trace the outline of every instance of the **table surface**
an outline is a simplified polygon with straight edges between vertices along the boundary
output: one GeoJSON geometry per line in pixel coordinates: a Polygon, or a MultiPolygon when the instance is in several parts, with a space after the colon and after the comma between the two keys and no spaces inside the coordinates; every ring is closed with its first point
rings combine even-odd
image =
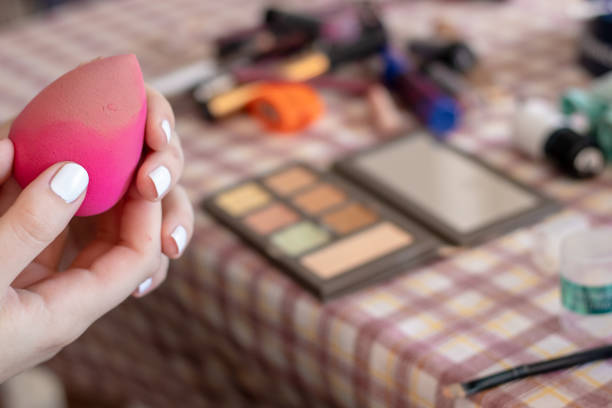
{"type": "MultiPolygon", "coordinates": [[[[58,369],[75,383],[116,393],[124,385],[154,406],[168,400],[150,391],[157,386],[168,396],[184,396],[189,387],[203,387],[200,377],[239,379],[250,391],[233,401],[238,405],[266,396],[270,405],[402,407],[555,406],[593,407],[612,406],[612,362],[601,362],[505,385],[465,400],[447,401],[441,394],[441,386],[523,363],[551,357],[598,343],[580,333],[564,334],[558,324],[559,301],[558,276],[537,268],[532,259],[533,230],[528,228],[327,304],[321,304],[292,280],[198,209],[195,239],[184,259],[176,264],[161,292],[141,302],[131,301],[93,326],[89,333],[59,356],[58,369]],[[256,366],[256,376],[242,371],[226,373],[197,356],[204,352],[234,354],[237,366],[256,366]],[[164,382],[157,385],[153,365],[156,361],[164,382]],[[117,340],[112,331],[121,331],[124,340],[117,340]],[[213,349],[205,342],[215,337],[213,349]],[[149,371],[138,370],[149,363],[149,371]]],[[[58,8],[54,13],[3,27],[0,32],[0,120],[12,117],[46,84],[75,65],[99,55],[133,52],[138,55],[147,79],[209,52],[211,38],[231,28],[246,27],[258,19],[264,2],[180,0],[157,2],[145,0],[115,0],[58,8]]],[[[517,0],[498,5],[486,2],[395,2],[384,5],[385,19],[397,39],[430,34],[433,17],[442,16],[457,24],[482,57],[487,71],[502,90],[515,96],[538,96],[554,100],[564,88],[584,84],[588,77],[573,63],[580,22],[571,15],[575,1],[517,0]]],[[[177,105],[177,130],[182,138],[187,160],[183,180],[196,207],[205,196],[228,184],[299,158],[323,167],[336,158],[371,145],[382,139],[371,126],[367,106],[362,99],[325,93],[327,112],[312,128],[292,138],[267,135],[250,118],[240,115],[214,126],[205,123],[189,103],[177,105]]],[[[452,143],[567,204],[565,215],[584,214],[595,224],[612,222],[612,171],[595,181],[574,182],[561,177],[548,164],[530,162],[509,148],[512,99],[502,97],[468,112],[462,127],[452,135],[452,143]]],[[[207,405],[206,391],[219,392],[220,384],[199,390],[187,406],[207,405]]],[[[318,0],[307,4],[314,9],[326,3],[318,0]]]]}

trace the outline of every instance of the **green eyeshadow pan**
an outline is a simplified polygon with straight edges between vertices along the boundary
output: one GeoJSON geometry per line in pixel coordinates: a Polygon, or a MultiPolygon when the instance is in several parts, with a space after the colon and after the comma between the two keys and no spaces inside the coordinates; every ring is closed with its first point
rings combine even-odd
{"type": "Polygon", "coordinates": [[[330,240],[330,234],[325,230],[308,221],[304,221],[278,232],[272,236],[271,241],[275,246],[279,248],[288,255],[292,256],[296,256],[325,243],[330,240]]]}

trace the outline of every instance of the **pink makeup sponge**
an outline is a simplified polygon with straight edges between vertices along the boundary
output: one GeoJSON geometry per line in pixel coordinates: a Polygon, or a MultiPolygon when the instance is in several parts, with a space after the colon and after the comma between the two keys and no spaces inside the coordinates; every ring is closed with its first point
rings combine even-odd
{"type": "Polygon", "coordinates": [[[73,161],[83,166],[88,172],[90,181],[84,201],[76,214],[86,216],[102,213],[116,204],[127,190],[139,161],[142,151],[147,110],[145,85],[137,58],[133,55],[119,55],[95,60],[66,73],[40,92],[24,109],[13,122],[9,136],[15,146],[14,177],[23,188],[51,165],[60,161],[73,161]]]}

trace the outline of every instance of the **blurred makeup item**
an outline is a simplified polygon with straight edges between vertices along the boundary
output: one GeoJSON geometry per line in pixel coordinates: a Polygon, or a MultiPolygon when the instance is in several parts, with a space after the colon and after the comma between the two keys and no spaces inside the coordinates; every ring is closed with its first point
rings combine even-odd
{"type": "Polygon", "coordinates": [[[388,89],[381,85],[372,85],[367,92],[367,99],[375,128],[382,134],[386,136],[397,134],[404,126],[404,122],[400,112],[388,89]]]}
{"type": "Polygon", "coordinates": [[[277,35],[267,30],[262,30],[246,38],[240,42],[239,46],[236,46],[229,51],[225,51],[225,55],[218,57],[226,64],[247,64],[253,62],[260,62],[297,53],[307,47],[313,42],[313,38],[303,33],[295,31],[281,35],[277,35]]]}
{"type": "Polygon", "coordinates": [[[447,41],[457,40],[461,38],[461,34],[455,25],[445,18],[436,18],[433,23],[434,31],[436,36],[442,39],[449,40],[447,41]]]}
{"type": "Polygon", "coordinates": [[[439,242],[434,236],[400,215],[357,187],[330,173],[322,173],[302,163],[294,163],[285,167],[229,188],[210,197],[204,204],[206,210],[267,256],[318,296],[325,299],[342,294],[391,276],[435,257],[439,242]],[[253,194],[254,198],[246,197],[245,192],[253,194]]]}
{"type": "MultiPolygon", "coordinates": [[[[606,14],[593,17],[584,24],[584,28],[579,39],[578,45],[579,57],[579,63],[594,76],[604,75],[612,70],[612,34],[612,19],[609,14],[609,9],[606,14]]],[[[608,2],[600,2],[602,3],[609,7],[608,2]]]]}
{"type": "Polygon", "coordinates": [[[608,108],[608,104],[605,99],[595,96],[591,91],[575,88],[570,88],[561,96],[560,104],[561,112],[566,115],[580,114],[587,118],[589,122],[591,130],[594,130],[608,108]]]}
{"type": "Polygon", "coordinates": [[[313,214],[317,214],[337,205],[345,200],[346,198],[344,193],[333,186],[329,184],[321,184],[310,190],[300,194],[295,197],[294,201],[297,206],[304,211],[313,214]]]}
{"type": "Polygon", "coordinates": [[[592,81],[591,86],[586,90],[574,88],[568,90],[561,98],[561,109],[564,114],[570,116],[575,115],[579,115],[588,119],[589,125],[589,135],[603,151],[605,156],[608,161],[612,161],[612,81],[612,72],[592,81]]]}
{"type": "Polygon", "coordinates": [[[334,16],[331,16],[325,20],[321,28],[321,37],[327,41],[333,43],[343,43],[353,41],[358,38],[362,31],[362,27],[354,8],[350,7],[334,16]]]}
{"type": "Polygon", "coordinates": [[[470,245],[483,242],[493,237],[530,223],[557,210],[557,204],[534,190],[516,182],[473,157],[435,140],[422,132],[417,132],[413,135],[393,140],[378,147],[337,163],[334,169],[345,177],[360,185],[407,216],[411,217],[455,245],[470,245]]]}
{"type": "Polygon", "coordinates": [[[408,51],[418,57],[424,65],[434,62],[443,64],[461,74],[465,74],[472,70],[477,65],[478,60],[476,55],[468,45],[461,41],[456,41],[416,40],[408,42],[408,51]]]}
{"type": "Polygon", "coordinates": [[[242,215],[260,207],[270,202],[271,198],[270,194],[254,183],[247,183],[238,188],[234,189],[231,191],[218,198],[218,204],[222,206],[227,212],[235,216],[242,215]]]}
{"type": "Polygon", "coordinates": [[[320,172],[305,164],[295,163],[220,191],[204,201],[205,209],[303,284],[321,298],[327,298],[341,294],[389,277],[436,258],[450,245],[466,245],[477,244],[537,220],[557,210],[558,205],[532,189],[515,182],[467,155],[434,140],[421,131],[408,137],[400,138],[336,163],[331,172],[320,172]]]}
{"type": "Polygon", "coordinates": [[[362,35],[357,39],[351,43],[333,44],[322,47],[322,50],[313,52],[289,62],[280,68],[280,72],[283,77],[289,80],[298,81],[303,81],[308,80],[323,74],[344,64],[364,59],[373,56],[382,50],[386,46],[387,38],[385,31],[381,29],[377,31],[370,31],[362,35]]]}
{"type": "Polygon", "coordinates": [[[344,64],[363,60],[379,53],[386,47],[388,39],[387,34],[383,26],[376,28],[372,28],[362,31],[362,34],[351,43],[332,44],[324,48],[324,50],[330,61],[332,70],[344,64]]]}
{"type": "Polygon", "coordinates": [[[603,226],[579,231],[565,237],[562,242],[560,251],[561,255],[559,272],[560,276],[560,295],[562,307],[559,314],[559,322],[562,329],[567,333],[578,333],[610,343],[612,339],[612,273],[612,228],[603,226]]]}
{"type": "MultiPolygon", "coordinates": [[[[360,96],[366,95],[373,83],[373,81],[359,79],[349,78],[329,74],[314,78],[305,82],[317,88],[328,89],[341,92],[349,95],[360,96]]],[[[247,83],[256,81],[277,82],[285,82],[279,74],[272,70],[261,67],[242,67],[234,70],[234,76],[239,83],[247,83]]]]}
{"type": "Polygon", "coordinates": [[[598,78],[592,81],[589,87],[585,89],[573,88],[568,89],[561,97],[561,109],[564,114],[569,115],[575,113],[580,113],[588,118],[592,127],[596,125],[605,114],[612,102],[612,72],[598,78]]]}
{"type": "Polygon", "coordinates": [[[229,92],[234,89],[240,84],[231,70],[226,70],[224,71],[218,72],[213,75],[208,77],[194,88],[193,93],[194,98],[199,102],[204,102],[209,100],[218,95],[229,92]]]}
{"type": "Polygon", "coordinates": [[[478,61],[474,52],[463,42],[459,40],[459,33],[443,20],[439,20],[436,27],[436,31],[442,31],[438,38],[427,40],[413,40],[408,42],[407,47],[408,53],[418,61],[419,70],[444,90],[458,99],[464,106],[478,106],[483,104],[484,98],[475,88],[472,80],[475,76],[478,61]]]}
{"type": "MultiPolygon", "coordinates": [[[[593,362],[612,358],[612,346],[608,345],[579,352],[547,360],[517,366],[479,378],[462,383],[453,384],[443,387],[442,393],[448,400],[457,399],[463,399],[486,390],[517,380],[532,376],[549,373],[593,362]]],[[[571,331],[574,333],[580,333],[579,329],[571,331]]]]}
{"type": "Polygon", "coordinates": [[[299,217],[299,215],[284,205],[279,203],[280,204],[273,204],[262,210],[252,213],[244,219],[245,224],[262,235],[268,234],[285,226],[295,223],[299,217]]]}
{"type": "MultiPolygon", "coordinates": [[[[253,57],[257,60],[263,59],[263,55],[272,51],[266,47],[262,47],[262,37],[265,43],[271,42],[267,39],[271,36],[275,37],[276,48],[288,48],[290,43],[296,43],[300,37],[304,46],[316,39],[320,31],[318,19],[328,19],[345,11],[347,7],[334,5],[333,7],[320,11],[315,15],[305,15],[283,11],[276,8],[270,8],[264,11],[262,24],[254,27],[238,30],[218,38],[215,42],[218,57],[222,59],[235,58],[253,57]],[[293,39],[287,42],[288,37],[293,39]]],[[[299,49],[297,43],[295,48],[299,49]]]]}
{"type": "Polygon", "coordinates": [[[267,59],[289,55],[303,49],[315,41],[321,41],[332,44],[347,44],[360,40],[376,26],[383,27],[381,22],[376,23],[377,16],[373,8],[359,5],[335,7],[313,14],[301,13],[285,10],[275,7],[270,7],[265,10],[263,16],[263,25],[238,31],[222,37],[216,40],[218,57],[226,61],[232,59],[246,59],[252,61],[262,61],[267,59]]]}
{"type": "Polygon", "coordinates": [[[275,58],[282,57],[294,54],[309,46],[312,42],[312,38],[305,34],[299,32],[295,32],[280,36],[275,36],[272,40],[257,47],[251,54],[250,59],[254,62],[259,62],[275,58]]]}
{"type": "Polygon", "coordinates": [[[448,92],[459,97],[466,105],[480,105],[485,102],[494,103],[499,101],[500,89],[494,85],[490,71],[485,67],[472,47],[465,41],[457,28],[446,20],[441,18],[434,21],[436,37],[432,39],[421,39],[409,41],[406,46],[408,51],[419,63],[419,68],[423,72],[448,92]]]}
{"type": "MultiPolygon", "coordinates": [[[[369,32],[352,43],[325,47],[323,51],[314,51],[284,64],[276,71],[281,80],[288,81],[306,81],[319,76],[343,64],[359,60],[374,55],[382,49],[386,42],[386,34],[382,32],[369,32]]],[[[213,92],[208,90],[218,88],[218,83],[228,86],[235,80],[230,73],[231,79],[223,78],[215,80],[216,84],[204,84],[196,89],[193,96],[201,106],[207,118],[211,120],[216,120],[229,115],[238,111],[254,100],[258,84],[249,84],[237,86],[222,93],[210,96],[213,92]]]]}
{"type": "Polygon", "coordinates": [[[316,178],[315,174],[303,167],[296,166],[281,172],[280,172],[266,178],[265,183],[266,186],[280,196],[285,196],[293,194],[306,187],[314,185],[316,178]]]}
{"type": "Polygon", "coordinates": [[[348,233],[357,229],[361,228],[374,222],[378,216],[375,212],[367,208],[360,204],[355,203],[347,206],[339,210],[328,213],[323,219],[324,223],[329,227],[338,233],[348,233]]]}
{"type": "Polygon", "coordinates": [[[321,29],[321,22],[313,16],[302,13],[296,13],[283,10],[274,7],[270,7],[264,11],[264,21],[267,27],[273,32],[278,35],[284,35],[288,33],[300,32],[314,39],[319,36],[321,29]]]}
{"type": "Polygon", "coordinates": [[[331,60],[324,52],[316,51],[284,64],[280,69],[280,73],[281,77],[291,81],[305,81],[323,74],[332,68],[331,60]]]}
{"type": "Polygon", "coordinates": [[[470,87],[461,76],[461,75],[441,63],[433,62],[422,67],[422,72],[435,82],[448,93],[452,95],[459,95],[466,92],[470,87]]]}
{"type": "Polygon", "coordinates": [[[439,86],[446,92],[457,99],[461,107],[474,107],[483,106],[485,102],[484,98],[476,87],[462,75],[443,64],[438,62],[432,62],[421,67],[421,71],[429,78],[439,86]]]}
{"type": "Polygon", "coordinates": [[[298,83],[280,82],[282,83],[260,83],[257,94],[249,104],[248,109],[249,113],[261,123],[266,129],[277,132],[295,132],[305,129],[320,117],[324,110],[323,102],[312,87],[306,84],[298,83]]]}
{"type": "Polygon", "coordinates": [[[325,16],[317,16],[300,13],[291,12],[275,8],[270,8],[266,10],[264,18],[267,26],[278,35],[285,35],[288,33],[300,32],[312,39],[317,39],[332,43],[345,43],[354,41],[359,37],[363,30],[364,26],[360,18],[360,7],[351,6],[325,16]]]}
{"type": "Polygon", "coordinates": [[[531,246],[531,256],[534,262],[541,270],[552,273],[558,273],[560,264],[561,248],[561,244],[564,238],[576,232],[588,230],[591,227],[588,218],[581,214],[563,214],[535,227],[533,231],[533,243],[531,246]]]}
{"type": "Polygon", "coordinates": [[[373,85],[373,81],[367,80],[341,77],[330,74],[317,77],[307,82],[315,87],[333,90],[356,96],[362,96],[366,94],[373,85]]]}
{"type": "Polygon", "coordinates": [[[546,158],[552,161],[561,171],[575,178],[590,178],[599,174],[605,169],[605,159],[601,150],[586,137],[567,127],[563,117],[553,106],[545,101],[537,99],[532,99],[522,103],[515,114],[513,139],[515,146],[532,158],[546,158]]]}
{"type": "Polygon", "coordinates": [[[214,62],[210,60],[199,60],[163,75],[157,77],[150,81],[150,85],[161,93],[167,98],[172,97],[189,90],[212,75],[215,75],[218,68],[214,62]]]}
{"type": "Polygon", "coordinates": [[[405,62],[399,57],[387,51],[384,55],[385,65],[385,83],[390,90],[395,93],[404,104],[415,113],[416,117],[439,139],[444,139],[450,131],[457,127],[461,116],[461,110],[456,100],[445,93],[432,81],[425,76],[407,67],[405,62]]]}
{"type": "Polygon", "coordinates": [[[264,30],[264,26],[257,26],[236,31],[233,32],[218,38],[214,41],[216,48],[217,56],[220,58],[224,58],[239,53],[242,48],[246,47],[249,42],[256,36],[264,30]]]}
{"type": "Polygon", "coordinates": [[[205,117],[211,121],[215,121],[219,119],[230,115],[242,109],[255,99],[259,93],[260,83],[256,82],[239,86],[229,91],[216,96],[210,99],[206,99],[206,92],[201,93],[197,90],[193,93],[194,97],[200,106],[205,117]]]}

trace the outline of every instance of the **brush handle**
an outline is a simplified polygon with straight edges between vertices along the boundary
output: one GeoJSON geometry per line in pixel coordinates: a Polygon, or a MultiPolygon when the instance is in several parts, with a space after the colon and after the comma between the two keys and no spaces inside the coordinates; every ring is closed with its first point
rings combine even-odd
{"type": "Polygon", "coordinates": [[[547,373],[591,362],[598,360],[612,358],[612,345],[608,345],[549,360],[523,365],[482,378],[473,380],[463,384],[463,388],[468,396],[478,392],[516,380],[535,375],[547,373]]]}

